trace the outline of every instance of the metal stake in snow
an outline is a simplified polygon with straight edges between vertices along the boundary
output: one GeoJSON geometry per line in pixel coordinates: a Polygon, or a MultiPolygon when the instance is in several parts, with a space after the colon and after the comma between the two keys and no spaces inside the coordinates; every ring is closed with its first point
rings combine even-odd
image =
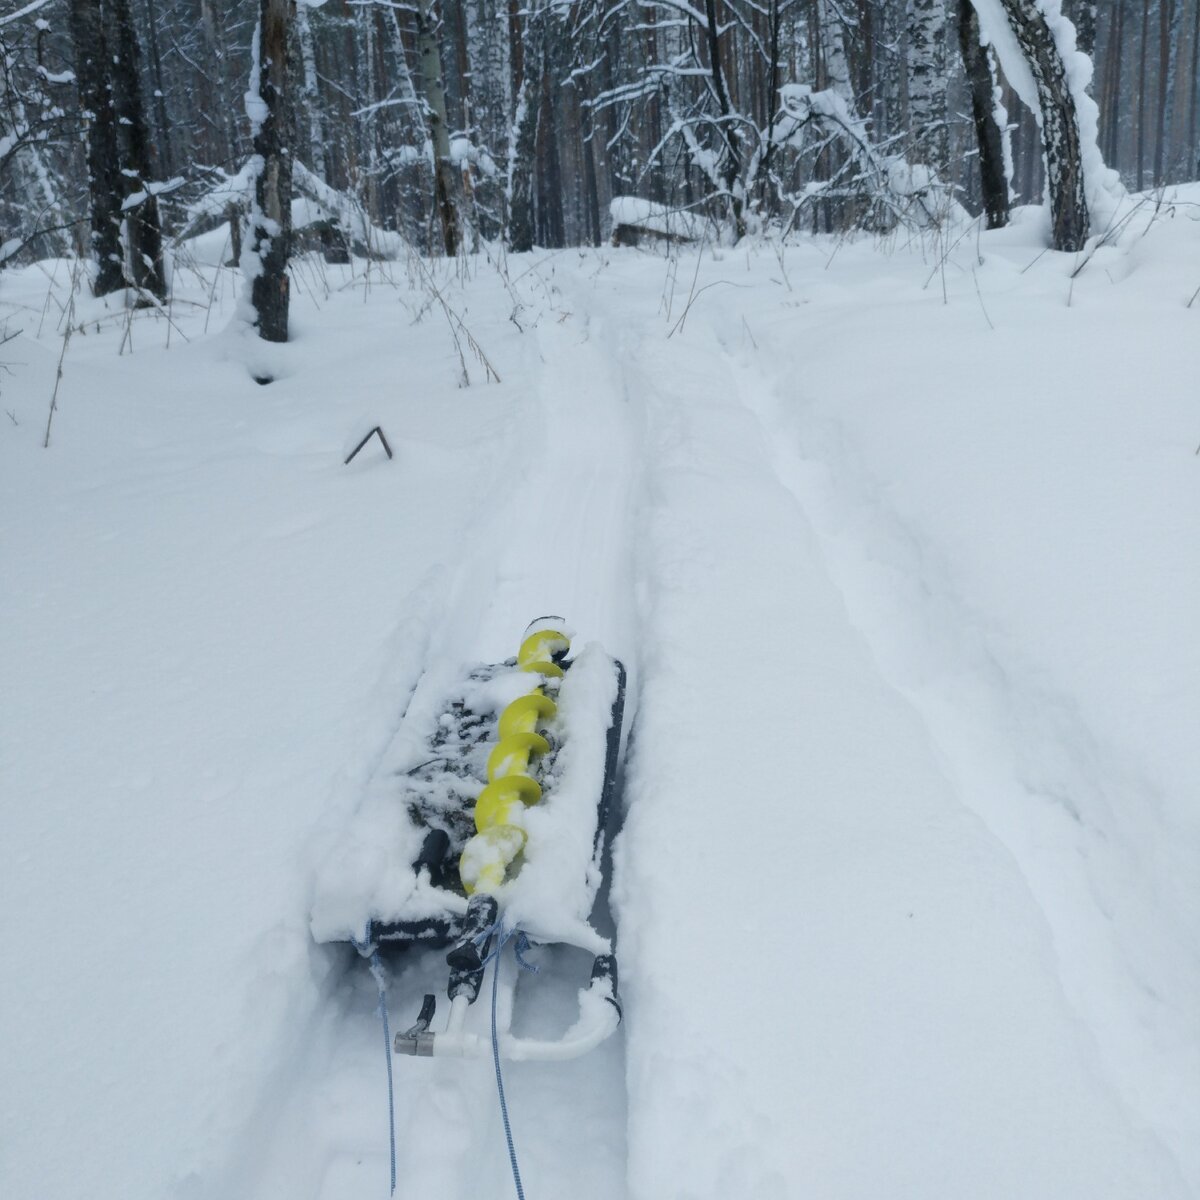
{"type": "Polygon", "coordinates": [[[393,459],[393,452],[384,433],[379,425],[376,425],[364,436],[344,460],[344,465],[348,465],[366,445],[374,435],[378,437],[389,460],[393,459]]]}

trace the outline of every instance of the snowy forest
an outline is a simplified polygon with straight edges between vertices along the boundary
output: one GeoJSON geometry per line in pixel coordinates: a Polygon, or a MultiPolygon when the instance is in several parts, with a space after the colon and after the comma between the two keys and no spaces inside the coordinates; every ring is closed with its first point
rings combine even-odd
{"type": "MultiPolygon", "coordinates": [[[[1058,11],[1028,0],[908,0],[696,0],[620,0],[610,3],[346,2],[262,5],[164,0],[32,0],[0,18],[3,100],[0,109],[0,262],[79,249],[125,213],[138,250],[130,255],[136,279],[161,295],[158,240],[183,238],[231,212],[234,247],[249,208],[247,167],[263,133],[254,105],[272,96],[268,134],[295,165],[290,187],[313,200],[310,224],[347,224],[351,207],[368,229],[400,235],[410,246],[441,253],[500,239],[512,249],[600,244],[611,232],[612,199],[629,196],[684,213],[733,237],[770,225],[818,230],[879,229],[910,219],[935,220],[953,203],[1000,225],[1010,203],[1037,203],[1044,187],[1042,137],[1068,136],[1078,99],[1099,109],[1084,116],[1085,133],[1126,185],[1138,191],[1193,178],[1200,153],[1200,11],[1181,0],[1070,0],[1064,12],[1075,24],[1069,40],[1058,11]],[[246,102],[259,77],[256,46],[270,65],[263,95],[246,102]],[[1090,80],[1076,53],[1093,63],[1090,80]]],[[[99,261],[111,264],[117,253],[106,241],[99,261]]]]}
{"type": "Polygon", "coordinates": [[[0,0],[0,947],[0,1198],[25,1200],[1200,1200],[1200,403],[1200,2],[1176,0],[0,0]]]}

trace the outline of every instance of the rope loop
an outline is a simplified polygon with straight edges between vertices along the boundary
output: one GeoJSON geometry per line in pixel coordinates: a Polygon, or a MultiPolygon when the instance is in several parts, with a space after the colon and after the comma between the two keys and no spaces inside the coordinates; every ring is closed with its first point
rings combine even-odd
{"type": "Polygon", "coordinates": [[[517,929],[514,947],[514,955],[521,968],[535,974],[540,973],[540,966],[526,960],[524,956],[531,948],[530,940],[525,932],[517,929]]]}

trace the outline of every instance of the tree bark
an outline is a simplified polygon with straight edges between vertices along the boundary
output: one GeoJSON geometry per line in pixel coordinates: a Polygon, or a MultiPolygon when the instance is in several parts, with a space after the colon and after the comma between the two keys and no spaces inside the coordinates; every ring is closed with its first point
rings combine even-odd
{"type": "Polygon", "coordinates": [[[1190,176],[1192,171],[1200,172],[1200,164],[1197,160],[1198,111],[1200,111],[1200,11],[1193,13],[1192,43],[1191,47],[1188,112],[1188,144],[1191,161],[1185,164],[1185,178],[1190,176]]]}
{"type": "Polygon", "coordinates": [[[720,177],[726,189],[734,230],[735,242],[745,236],[746,228],[743,211],[743,199],[739,191],[739,178],[741,167],[741,156],[738,137],[732,119],[733,111],[722,67],[718,20],[715,0],[705,0],[706,35],[713,92],[721,119],[719,134],[724,147],[720,170],[720,177]]]}
{"type": "Polygon", "coordinates": [[[150,138],[143,105],[139,71],[139,51],[129,0],[105,0],[108,47],[111,54],[111,91],[116,119],[122,183],[121,194],[129,206],[124,208],[129,249],[131,283],[161,300],[167,297],[158,202],[150,189],[152,175],[150,138]]]}
{"type": "Polygon", "coordinates": [[[251,223],[250,269],[251,275],[251,301],[260,338],[274,342],[287,342],[290,284],[287,272],[291,232],[291,157],[288,142],[289,121],[288,102],[288,0],[261,0],[260,20],[257,43],[258,61],[253,66],[247,105],[254,134],[254,152],[259,161],[251,223]]]}
{"type": "Polygon", "coordinates": [[[229,59],[225,23],[226,17],[220,13],[215,0],[200,0],[200,31],[207,61],[216,64],[213,76],[204,75],[208,93],[206,109],[214,115],[220,114],[220,123],[211,122],[209,143],[211,160],[224,164],[232,160],[237,139],[234,108],[225,102],[232,88],[228,67],[229,59]]]}
{"type": "Polygon", "coordinates": [[[969,0],[958,0],[958,32],[965,73],[971,98],[973,120],[978,144],[981,188],[987,228],[994,229],[1007,225],[1009,217],[1009,186],[1005,171],[1002,133],[995,116],[995,83],[988,51],[981,43],[978,16],[969,0]]]}
{"type": "Polygon", "coordinates": [[[913,159],[930,167],[941,178],[945,178],[949,163],[949,150],[946,97],[947,83],[945,37],[945,0],[908,0],[907,11],[908,45],[908,87],[910,126],[914,134],[913,159]]]}
{"type": "Polygon", "coordinates": [[[543,59],[539,73],[541,81],[537,127],[538,198],[536,212],[539,244],[548,248],[561,248],[565,243],[563,204],[565,189],[562,177],[556,134],[556,107],[553,103],[552,79],[548,54],[548,39],[543,32],[542,43],[543,59]]]}
{"type": "Polygon", "coordinates": [[[1084,184],[1081,138],[1075,101],[1070,89],[1065,66],[1053,34],[1036,0],[1002,0],[1007,17],[1035,82],[1041,117],[1040,126],[1050,200],[1053,249],[1074,252],[1082,248],[1089,233],[1089,215],[1084,184]]]}
{"type": "MultiPolygon", "coordinates": [[[[780,38],[782,17],[780,0],[769,0],[768,15],[768,62],[769,78],[765,109],[769,116],[766,126],[767,130],[767,146],[760,159],[757,181],[763,204],[769,203],[769,186],[770,172],[776,149],[774,133],[779,107],[780,68],[781,64],[780,38]]],[[[871,26],[867,23],[866,28],[869,46],[871,26]]],[[[862,12],[869,11],[864,3],[862,12]]]]}
{"type": "Polygon", "coordinates": [[[1140,54],[1138,80],[1136,148],[1136,190],[1141,191],[1144,185],[1146,113],[1146,81],[1149,33],[1149,20],[1150,4],[1149,0],[1142,0],[1143,6],[1139,44],[1140,54]]]}
{"type": "Polygon", "coordinates": [[[420,0],[416,19],[420,64],[431,142],[433,147],[435,199],[441,225],[443,246],[446,255],[451,258],[457,254],[459,242],[459,219],[455,200],[454,171],[450,151],[447,105],[437,33],[439,23],[431,0],[420,0]]]}
{"type": "Polygon", "coordinates": [[[817,23],[820,48],[820,65],[823,69],[823,76],[818,72],[818,80],[845,99],[853,112],[855,105],[855,95],[846,50],[842,24],[832,0],[816,0],[817,23]]]}
{"type": "Polygon", "coordinates": [[[520,0],[509,0],[508,13],[512,107],[513,114],[509,140],[507,202],[507,241],[510,250],[520,253],[532,249],[535,241],[535,220],[533,194],[533,166],[536,147],[537,114],[538,110],[537,93],[529,76],[528,64],[540,62],[539,43],[540,23],[537,18],[522,20],[520,0]]]}
{"type": "Polygon", "coordinates": [[[1094,56],[1098,10],[1097,0],[1076,0],[1068,13],[1076,29],[1076,48],[1090,58],[1094,56]]]}
{"type": "Polygon", "coordinates": [[[314,174],[328,183],[328,170],[325,153],[325,132],[320,96],[314,44],[307,4],[299,3],[296,9],[297,36],[300,49],[304,81],[305,110],[308,119],[309,153],[308,157],[314,174]]]}
{"type": "Polygon", "coordinates": [[[167,178],[173,173],[174,157],[172,150],[171,127],[167,115],[164,79],[159,40],[157,9],[157,0],[146,0],[148,45],[153,73],[156,129],[158,144],[158,158],[162,175],[167,178]]]}
{"type": "Polygon", "coordinates": [[[1106,116],[1106,162],[1118,169],[1121,146],[1121,106],[1120,102],[1125,22],[1125,10],[1126,0],[1116,0],[1115,14],[1108,44],[1106,69],[1102,93],[1103,101],[1100,112],[1106,116]]]}
{"type": "Polygon", "coordinates": [[[1167,116],[1169,110],[1175,71],[1178,13],[1174,0],[1160,0],[1159,15],[1159,71],[1154,154],[1154,183],[1157,188],[1163,186],[1166,181],[1167,144],[1169,131],[1167,116]]]}
{"type": "Polygon", "coordinates": [[[93,286],[94,295],[101,296],[123,289],[124,283],[120,230],[122,189],[115,113],[106,70],[109,60],[100,0],[70,0],[69,22],[75,57],[75,72],[81,107],[87,119],[87,159],[91,224],[90,244],[97,261],[97,271],[93,286]]]}

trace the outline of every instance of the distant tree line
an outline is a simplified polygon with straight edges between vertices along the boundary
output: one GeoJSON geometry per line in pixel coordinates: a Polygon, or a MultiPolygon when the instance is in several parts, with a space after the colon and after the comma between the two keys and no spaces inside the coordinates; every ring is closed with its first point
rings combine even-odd
{"type": "Polygon", "coordinates": [[[1002,224],[1011,202],[1039,201],[1049,175],[1056,245],[1073,249],[1088,235],[1080,105],[1099,105],[1098,150],[1135,190],[1197,177],[1200,152],[1200,5],[1179,0],[1066,0],[1075,44],[1095,65],[1086,96],[1056,5],[1034,0],[325,0],[11,0],[0,34],[0,262],[88,249],[99,293],[128,287],[143,304],[165,295],[161,241],[230,220],[233,248],[251,264],[257,303],[286,302],[286,265],[293,199],[308,197],[305,219],[332,254],[391,235],[425,253],[453,254],[487,240],[519,249],[598,243],[609,234],[612,199],[627,196],[690,215],[733,239],[763,225],[831,231],[933,223],[957,204],[1002,224]],[[995,38],[997,12],[1013,37],[995,38]]]}

